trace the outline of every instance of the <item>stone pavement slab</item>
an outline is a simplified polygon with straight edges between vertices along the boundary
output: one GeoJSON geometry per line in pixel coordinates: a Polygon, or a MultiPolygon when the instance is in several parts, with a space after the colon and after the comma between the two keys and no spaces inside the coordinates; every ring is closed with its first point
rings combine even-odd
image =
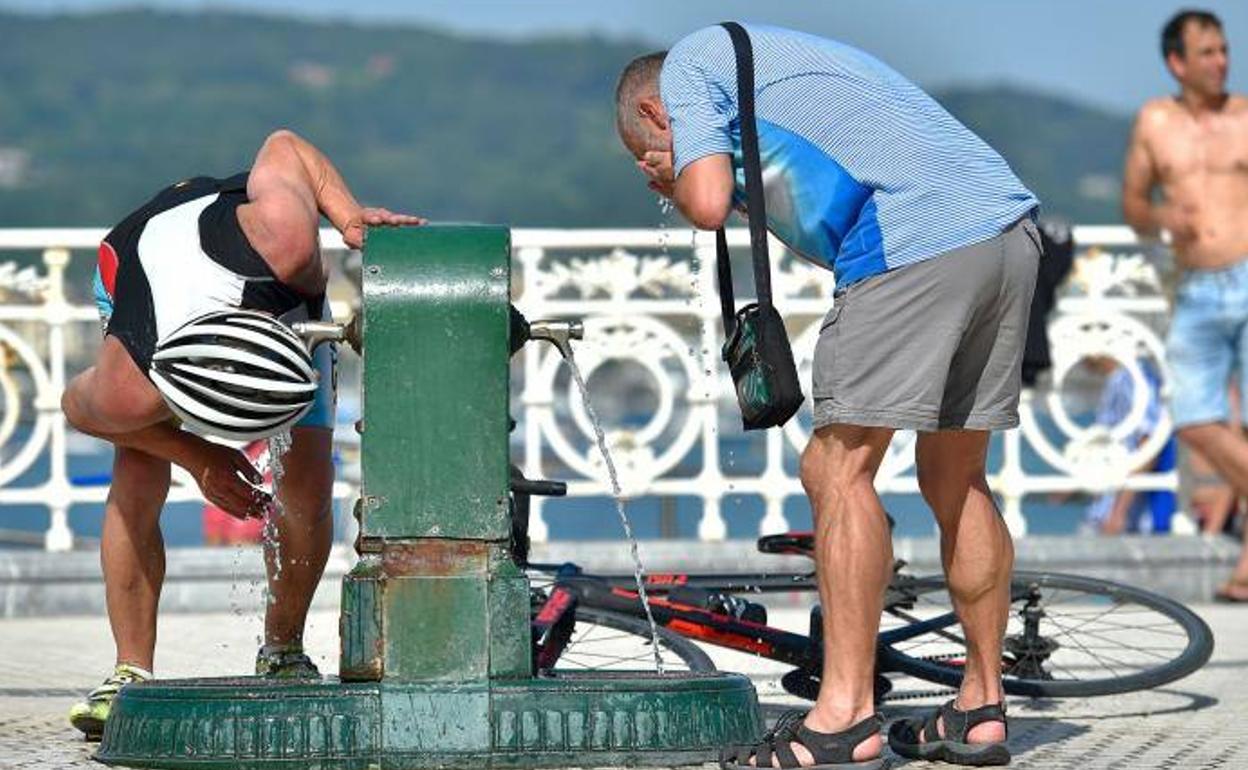
{"type": "MultiPolygon", "coordinates": [[[[1069,768],[1081,770],[1133,770],[1137,768],[1248,768],[1248,608],[1209,605],[1196,608],[1212,626],[1218,645],[1210,664],[1196,674],[1159,690],[1093,699],[1063,700],[1010,699],[1011,741],[1015,768],[1069,768]]],[[[95,745],[84,743],[64,719],[69,705],[104,678],[112,663],[112,643],[104,617],[0,619],[0,770],[21,770],[100,767],[89,759],[95,745]]],[[[161,620],[156,669],[164,677],[224,675],[250,671],[261,622],[254,612],[166,615],[161,620]]],[[[738,653],[712,651],[718,667],[750,673],[769,718],[802,703],[783,693],[778,681],[785,667],[738,653]]],[[[307,649],[323,671],[334,672],[337,659],[337,614],[319,610],[308,620],[307,649]]],[[[884,714],[889,720],[923,713],[949,695],[943,694],[887,703],[884,714]]],[[[802,630],[808,619],[800,609],[774,612],[773,623],[802,630]]],[[[900,692],[922,692],[931,688],[923,683],[902,679],[896,683],[900,692]]],[[[942,766],[898,759],[894,766],[920,770],[942,766]]]]}

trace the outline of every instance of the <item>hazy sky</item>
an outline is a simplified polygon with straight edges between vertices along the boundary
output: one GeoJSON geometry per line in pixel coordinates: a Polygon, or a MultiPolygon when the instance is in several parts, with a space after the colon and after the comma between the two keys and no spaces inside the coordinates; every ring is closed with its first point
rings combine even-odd
{"type": "MultiPolygon", "coordinates": [[[[147,0],[140,5],[175,9],[237,8],[325,19],[348,19],[364,23],[386,19],[421,22],[472,35],[521,37],[590,31],[615,37],[640,38],[664,47],[690,30],[730,18],[779,24],[833,37],[865,48],[920,83],[931,87],[957,83],[1012,82],[1071,96],[1121,112],[1132,111],[1146,98],[1173,90],[1158,51],[1159,30],[1167,18],[1185,4],[1167,0],[770,0],[480,0],[253,0],[249,2],[204,2],[200,0],[147,0]]],[[[1200,4],[1222,16],[1233,51],[1231,89],[1248,91],[1248,79],[1235,64],[1234,49],[1239,40],[1248,41],[1248,1],[1216,0],[1200,4]]],[[[40,11],[63,9],[86,10],[137,5],[109,0],[0,0],[0,7],[40,11]]]]}

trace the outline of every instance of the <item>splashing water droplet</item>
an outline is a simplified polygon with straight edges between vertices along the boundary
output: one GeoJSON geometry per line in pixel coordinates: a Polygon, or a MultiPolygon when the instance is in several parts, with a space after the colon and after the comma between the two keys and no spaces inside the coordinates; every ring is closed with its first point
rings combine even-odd
{"type": "Polygon", "coordinates": [[[237,617],[241,617],[243,613],[243,609],[240,598],[240,589],[239,584],[243,547],[242,542],[235,544],[231,568],[230,604],[232,613],[237,617]]]}

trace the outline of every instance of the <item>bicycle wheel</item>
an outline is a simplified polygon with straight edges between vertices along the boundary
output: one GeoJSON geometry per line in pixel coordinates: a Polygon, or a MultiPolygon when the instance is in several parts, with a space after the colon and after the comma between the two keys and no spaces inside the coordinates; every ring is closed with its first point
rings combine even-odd
{"type": "MultiPolygon", "coordinates": [[[[1076,697],[1114,694],[1154,688],[1181,678],[1199,669],[1211,656],[1214,638],[1207,624],[1183,605],[1158,594],[1104,580],[1069,575],[1018,571],[1013,575],[1011,609],[1003,653],[1004,688],[1009,694],[1039,697],[1076,697]]],[[[882,628],[881,664],[925,680],[952,686],[960,684],[966,652],[961,628],[953,613],[944,577],[926,577],[897,585],[913,601],[885,612],[902,623],[882,628]]]]}
{"type": "MultiPolygon", "coordinates": [[[[628,615],[590,607],[578,607],[575,611],[575,626],[555,666],[555,672],[570,670],[591,671],[654,670],[653,642],[650,627],[646,620],[628,615]]],[[[693,642],[663,628],[659,628],[657,634],[665,671],[711,672],[717,670],[708,655],[693,642]]]]}

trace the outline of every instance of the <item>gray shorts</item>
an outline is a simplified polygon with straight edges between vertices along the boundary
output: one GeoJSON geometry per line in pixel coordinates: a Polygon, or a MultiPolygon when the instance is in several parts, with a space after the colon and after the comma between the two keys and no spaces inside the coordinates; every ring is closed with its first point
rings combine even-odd
{"type": "Polygon", "coordinates": [[[997,430],[1017,427],[1021,364],[1031,301],[1042,247],[1036,224],[1027,216],[996,237],[855,283],[834,299],[834,306],[823,320],[813,362],[814,428],[835,424],[927,431],[951,429],[997,430]]]}

